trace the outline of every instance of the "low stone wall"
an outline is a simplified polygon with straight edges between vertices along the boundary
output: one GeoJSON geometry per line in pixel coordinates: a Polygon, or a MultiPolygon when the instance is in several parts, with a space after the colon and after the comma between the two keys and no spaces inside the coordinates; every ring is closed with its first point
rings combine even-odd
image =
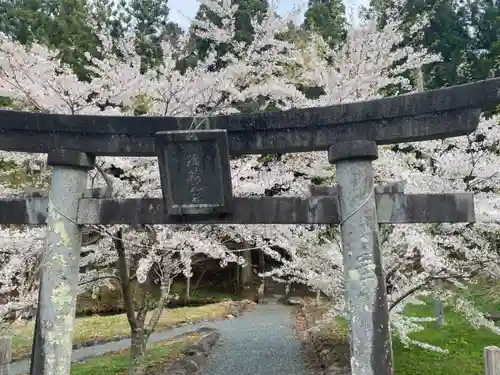
{"type": "Polygon", "coordinates": [[[229,305],[228,312],[228,313],[225,317],[228,319],[233,319],[239,316],[244,312],[250,310],[254,308],[256,304],[255,302],[247,299],[239,301],[231,301],[229,305]]]}
{"type": "Polygon", "coordinates": [[[189,345],[183,352],[183,357],[173,362],[163,370],[160,371],[156,370],[154,374],[161,375],[189,375],[197,373],[201,369],[205,368],[208,364],[210,354],[220,338],[220,334],[216,329],[210,328],[201,328],[195,332],[202,334],[201,337],[197,343],[189,345]]]}

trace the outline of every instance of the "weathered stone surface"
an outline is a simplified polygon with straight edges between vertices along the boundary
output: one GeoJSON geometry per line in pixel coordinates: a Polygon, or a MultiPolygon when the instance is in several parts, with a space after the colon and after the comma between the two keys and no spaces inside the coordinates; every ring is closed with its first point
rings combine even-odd
{"type": "MultiPolygon", "coordinates": [[[[271,224],[275,223],[288,224],[308,223],[313,224],[340,224],[338,192],[333,195],[321,195],[305,198],[276,197],[234,198],[232,204],[233,212],[229,215],[214,217],[186,216],[180,217],[170,216],[165,213],[162,199],[111,199],[81,198],[79,207],[78,223],[83,225],[102,224],[106,225],[125,224],[133,225],[142,224],[184,224],[193,223],[237,224],[241,223],[252,224],[271,224]]],[[[426,223],[449,222],[475,222],[473,193],[441,194],[405,194],[393,192],[384,194],[375,193],[379,223],[426,223]]],[[[21,224],[42,225],[46,223],[48,202],[46,198],[29,197],[25,199],[8,199],[0,200],[0,224],[21,224]]],[[[316,187],[315,190],[321,190],[323,194],[331,190],[324,187],[316,187]]]]}
{"type": "Polygon", "coordinates": [[[220,338],[220,334],[217,330],[213,332],[204,336],[200,341],[199,345],[203,348],[205,349],[205,353],[207,353],[217,342],[220,338]]]}
{"type": "Polygon", "coordinates": [[[203,335],[197,343],[190,345],[183,350],[184,357],[171,363],[161,374],[170,375],[174,374],[179,375],[189,375],[197,373],[201,369],[205,367],[208,363],[210,353],[220,338],[220,334],[217,330],[209,328],[202,328],[196,332],[203,333],[203,335]],[[206,330],[210,330],[209,334],[206,330]]]}
{"type": "MultiPolygon", "coordinates": [[[[80,200],[79,218],[78,223],[88,225],[97,223],[108,224],[127,223],[132,225],[137,224],[178,224],[199,222],[204,223],[273,223],[278,222],[285,223],[332,223],[339,222],[337,203],[335,198],[325,196],[308,198],[269,197],[255,198],[233,198],[233,213],[222,217],[197,217],[186,216],[180,217],[170,216],[165,213],[162,199],[106,199],[84,198],[80,200]]],[[[21,224],[42,225],[46,223],[48,200],[44,198],[29,197],[25,199],[6,199],[0,200],[0,224],[21,224]]]]}
{"type": "MultiPolygon", "coordinates": [[[[342,219],[341,230],[341,238],[342,250],[345,256],[343,262],[345,297],[346,303],[349,308],[349,326],[351,350],[352,369],[354,375],[392,375],[392,352],[389,322],[389,314],[384,273],[380,248],[378,214],[379,208],[374,195],[374,169],[370,159],[356,158],[352,160],[341,158],[336,161],[336,176],[340,189],[341,215],[342,219]]],[[[346,146],[348,151],[354,142],[350,142],[346,146]]],[[[390,206],[392,214],[395,206],[390,206]]]]}
{"type": "Polygon", "coordinates": [[[48,153],[47,164],[51,166],[72,166],[81,168],[86,169],[93,169],[95,165],[95,161],[96,159],[95,155],[72,150],[58,149],[59,150],[54,150],[48,153]]]}
{"type": "Polygon", "coordinates": [[[232,301],[229,306],[228,310],[228,314],[225,318],[232,319],[239,316],[244,312],[254,307],[256,304],[255,302],[245,299],[246,300],[236,301],[232,301]]]}
{"type": "Polygon", "coordinates": [[[204,130],[173,132],[159,132],[156,136],[156,147],[160,171],[162,189],[166,212],[170,215],[217,214],[230,212],[230,206],[232,199],[232,191],[230,167],[227,140],[227,134],[225,130],[217,129],[215,130],[204,130]]]}
{"type": "Polygon", "coordinates": [[[354,138],[355,140],[333,144],[328,150],[328,159],[331,164],[344,160],[349,160],[363,158],[361,159],[374,160],[378,159],[378,149],[377,145],[374,141],[354,138]]]}
{"type": "Polygon", "coordinates": [[[290,297],[285,300],[285,304],[295,306],[301,306],[305,305],[305,301],[301,298],[299,297],[290,297]]]}
{"type": "MultiPolygon", "coordinates": [[[[198,371],[200,367],[198,363],[193,359],[189,357],[183,359],[183,364],[185,371],[187,371],[189,373],[193,373],[198,371]]],[[[196,354],[192,356],[195,358],[197,358],[195,357],[200,355],[198,354],[196,354]]]]}
{"type": "Polygon", "coordinates": [[[213,332],[214,329],[209,327],[203,327],[197,330],[197,332],[201,334],[213,332]]]}
{"type": "Polygon", "coordinates": [[[204,354],[207,350],[208,348],[200,344],[196,345],[192,345],[185,350],[184,353],[185,354],[189,356],[193,356],[201,354],[204,354]]]}
{"type": "Polygon", "coordinates": [[[472,193],[438,194],[416,194],[387,193],[383,194],[376,194],[375,198],[379,223],[401,223],[431,223],[454,222],[467,222],[471,223],[475,222],[474,197],[472,193]]]}
{"type": "MultiPolygon", "coordinates": [[[[337,142],[356,139],[367,139],[382,144],[434,139],[468,134],[477,127],[481,108],[488,108],[500,101],[500,78],[465,85],[389,98],[317,108],[293,109],[288,111],[220,116],[203,119],[198,129],[228,129],[229,150],[232,155],[325,150],[337,142]]],[[[0,110],[0,150],[46,153],[52,150],[66,149],[103,155],[128,156],[155,156],[155,133],[160,131],[185,130],[200,122],[200,118],[97,116],[50,114],[0,110]]]]}
{"type": "Polygon", "coordinates": [[[227,316],[226,317],[230,319],[231,318],[230,316],[236,317],[241,315],[241,309],[242,311],[240,304],[237,302],[232,302],[229,307],[227,316]]]}

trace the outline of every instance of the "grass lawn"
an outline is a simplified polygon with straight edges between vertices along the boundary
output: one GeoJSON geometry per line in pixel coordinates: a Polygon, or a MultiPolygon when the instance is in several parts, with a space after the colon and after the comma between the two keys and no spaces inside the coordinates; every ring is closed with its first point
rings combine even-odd
{"type": "MultiPolygon", "coordinates": [[[[104,315],[107,313],[119,313],[124,312],[123,299],[120,286],[114,282],[116,284],[114,289],[110,289],[106,287],[102,287],[99,291],[98,298],[94,298],[91,291],[79,295],[77,301],[77,316],[99,314],[104,315]]],[[[228,298],[236,299],[240,297],[226,291],[216,290],[206,287],[192,288],[190,299],[191,306],[220,302],[228,298]]],[[[171,294],[179,294],[179,301],[171,301],[171,307],[180,307],[185,305],[184,300],[186,287],[184,282],[176,281],[171,288],[171,294]]],[[[159,298],[159,289],[152,292],[159,298]]],[[[136,282],[132,280],[132,288],[135,288],[136,282]]]]}
{"type": "MultiPolygon", "coordinates": [[[[124,375],[128,373],[128,366],[130,359],[128,349],[117,353],[111,353],[73,364],[71,368],[71,375],[124,375]]],[[[149,347],[146,352],[146,365],[148,369],[147,374],[155,374],[159,370],[159,366],[163,366],[181,357],[183,349],[188,345],[196,342],[200,336],[199,334],[189,334],[154,344],[149,347]]]]}
{"type": "MultiPolygon", "coordinates": [[[[81,346],[96,341],[113,341],[130,335],[130,330],[127,319],[125,314],[109,316],[93,316],[78,318],[76,320],[73,344],[81,346]]],[[[214,319],[223,317],[228,311],[228,302],[222,302],[196,307],[187,307],[171,309],[166,309],[163,313],[157,325],[156,330],[160,331],[171,327],[179,323],[186,322],[194,322],[203,319],[214,319]]],[[[34,326],[34,320],[24,325],[13,328],[12,347],[12,356],[13,360],[19,359],[29,356],[31,352],[32,341],[34,326]]]]}
{"type": "Polygon", "coordinates": [[[495,312],[500,312],[500,284],[493,281],[480,280],[478,283],[470,285],[466,290],[461,292],[465,296],[469,299],[473,300],[476,305],[484,312],[488,313],[495,312]]]}
{"type": "MultiPolygon", "coordinates": [[[[423,349],[413,346],[406,348],[397,340],[393,340],[393,346],[396,374],[402,375],[479,375],[484,373],[483,349],[487,346],[500,346],[500,336],[496,335],[487,329],[474,329],[459,315],[449,309],[445,309],[445,325],[439,329],[434,328],[433,323],[423,323],[428,325],[424,331],[413,333],[410,337],[436,345],[448,350],[450,353],[440,353],[423,349]]],[[[407,311],[409,315],[424,316],[432,316],[434,306],[430,305],[408,306],[407,311]]]]}
{"type": "MultiPolygon", "coordinates": [[[[191,290],[190,297],[190,301],[204,301],[219,302],[225,299],[230,298],[234,299],[238,297],[233,294],[230,294],[227,292],[205,288],[198,287],[191,290]]],[[[180,299],[184,299],[186,287],[184,283],[180,282],[177,282],[172,285],[171,290],[171,294],[179,294],[180,299]]]]}
{"type": "MultiPolygon", "coordinates": [[[[484,375],[484,364],[483,351],[485,346],[500,346],[500,337],[487,329],[476,329],[470,326],[466,320],[456,313],[448,308],[445,312],[445,325],[439,329],[434,328],[434,322],[420,323],[427,326],[425,330],[411,334],[411,338],[432,344],[448,350],[448,354],[428,350],[412,345],[406,349],[397,338],[393,338],[393,347],[396,375],[484,375]]],[[[345,348],[347,340],[347,325],[345,320],[339,318],[331,329],[322,331],[318,343],[328,348],[333,352],[338,348],[343,352],[341,362],[346,363],[349,350],[345,348]]],[[[433,316],[434,309],[432,303],[425,305],[408,305],[406,311],[408,315],[427,317],[433,316]]]]}

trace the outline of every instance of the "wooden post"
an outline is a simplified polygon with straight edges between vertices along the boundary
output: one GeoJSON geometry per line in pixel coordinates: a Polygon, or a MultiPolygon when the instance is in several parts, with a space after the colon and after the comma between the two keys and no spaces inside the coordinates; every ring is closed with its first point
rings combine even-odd
{"type": "MultiPolygon", "coordinates": [[[[436,317],[435,324],[435,328],[439,329],[440,328],[444,325],[444,306],[442,301],[440,297],[436,296],[434,299],[434,305],[435,319],[436,317]]],[[[437,280],[435,285],[434,286],[435,290],[441,287],[442,280],[437,280]]]]}
{"type": "Polygon", "coordinates": [[[10,366],[12,350],[12,341],[11,337],[0,337],[0,375],[11,375],[10,366]]]}
{"type": "Polygon", "coordinates": [[[500,348],[494,346],[484,347],[485,375],[500,375],[500,348]]]}

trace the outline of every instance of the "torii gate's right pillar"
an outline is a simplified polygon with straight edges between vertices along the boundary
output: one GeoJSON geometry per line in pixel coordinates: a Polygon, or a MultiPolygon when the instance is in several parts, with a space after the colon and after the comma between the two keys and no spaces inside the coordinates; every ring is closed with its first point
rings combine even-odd
{"type": "Polygon", "coordinates": [[[382,263],[379,241],[377,211],[374,193],[374,175],[372,161],[378,158],[378,152],[376,142],[360,140],[340,143],[329,148],[329,162],[336,165],[337,183],[340,189],[341,235],[344,264],[346,302],[348,310],[350,333],[351,363],[352,375],[391,375],[393,371],[392,366],[392,352],[385,278],[382,263]]]}

